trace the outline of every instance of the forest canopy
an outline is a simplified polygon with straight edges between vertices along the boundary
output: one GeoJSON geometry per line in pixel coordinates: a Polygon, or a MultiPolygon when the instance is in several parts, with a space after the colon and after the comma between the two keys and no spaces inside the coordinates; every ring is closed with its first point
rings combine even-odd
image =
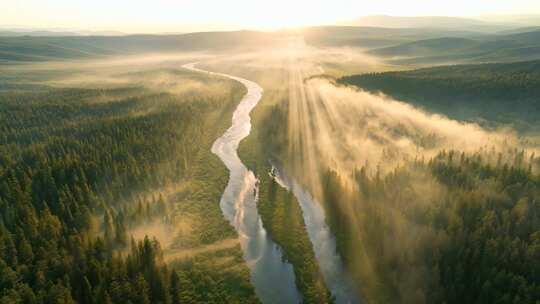
{"type": "Polygon", "coordinates": [[[444,66],[407,71],[377,73],[349,76],[339,79],[340,83],[357,86],[371,92],[381,92],[385,94],[420,107],[434,113],[442,113],[456,119],[462,119],[473,120],[479,118],[500,123],[513,124],[519,128],[526,128],[528,124],[538,125],[540,109],[540,61],[468,65],[444,66]]]}

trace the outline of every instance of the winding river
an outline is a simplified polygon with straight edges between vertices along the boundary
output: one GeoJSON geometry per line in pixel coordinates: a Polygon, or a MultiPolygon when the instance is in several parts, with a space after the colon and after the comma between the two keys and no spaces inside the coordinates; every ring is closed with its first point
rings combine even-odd
{"type": "MultiPolygon", "coordinates": [[[[257,83],[238,77],[225,74],[210,72],[195,68],[195,62],[182,67],[193,71],[226,77],[241,83],[247,88],[247,92],[233,113],[232,126],[219,138],[215,141],[212,147],[212,152],[222,160],[230,172],[229,181],[220,201],[220,207],[225,217],[235,228],[239,235],[244,257],[251,271],[251,279],[257,294],[263,303],[293,304],[302,302],[302,298],[296,287],[293,269],[291,264],[283,261],[281,249],[267,235],[256,207],[257,195],[256,185],[257,180],[253,172],[249,171],[239,158],[237,151],[240,141],[249,135],[251,128],[250,112],[255,107],[262,97],[263,90],[257,83]]],[[[324,211],[321,205],[293,179],[287,176],[282,168],[274,167],[275,180],[284,188],[292,192],[300,204],[302,210],[307,232],[314,249],[315,255],[327,286],[338,304],[346,304],[361,303],[360,298],[357,294],[349,277],[344,268],[341,258],[337,253],[335,239],[326,223],[324,211]]]]}
{"type": "Polygon", "coordinates": [[[238,77],[225,74],[209,72],[195,68],[196,62],[182,66],[188,70],[222,76],[240,82],[247,88],[247,92],[234,111],[231,126],[222,136],[215,141],[212,147],[212,152],[218,156],[230,171],[229,181],[220,201],[220,207],[225,217],[234,227],[239,235],[244,257],[250,269],[251,279],[257,294],[263,303],[294,304],[302,302],[302,298],[296,286],[292,264],[283,261],[281,249],[269,237],[262,224],[256,205],[256,178],[253,172],[249,171],[239,158],[237,151],[240,141],[249,135],[251,128],[250,112],[261,99],[263,90],[259,85],[254,82],[238,77]]]}

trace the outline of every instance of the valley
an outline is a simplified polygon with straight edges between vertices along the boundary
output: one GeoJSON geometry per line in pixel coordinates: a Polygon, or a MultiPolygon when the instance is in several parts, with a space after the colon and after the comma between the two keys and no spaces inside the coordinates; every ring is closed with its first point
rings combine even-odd
{"type": "Polygon", "coordinates": [[[0,36],[0,303],[337,303],[536,303],[540,297],[540,143],[538,114],[540,110],[540,32],[537,27],[450,17],[397,17],[373,16],[343,24],[321,25],[270,31],[242,30],[152,34],[81,35],[73,32],[19,34],[11,31],[0,36]]]}

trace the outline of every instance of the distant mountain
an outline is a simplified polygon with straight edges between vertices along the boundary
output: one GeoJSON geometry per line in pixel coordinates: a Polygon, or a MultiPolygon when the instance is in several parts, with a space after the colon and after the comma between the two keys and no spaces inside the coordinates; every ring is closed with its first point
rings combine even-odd
{"type": "MultiPolygon", "coordinates": [[[[284,31],[273,33],[249,31],[234,31],[230,32],[208,32],[181,34],[157,35],[83,36],[65,32],[63,36],[39,35],[22,35],[0,37],[0,61],[36,61],[65,59],[88,58],[111,55],[191,51],[210,50],[227,50],[239,47],[248,48],[272,47],[272,43],[295,33],[284,31]]],[[[308,27],[302,32],[307,43],[316,46],[347,46],[367,48],[376,48],[392,46],[417,40],[444,36],[459,35],[477,37],[477,33],[461,31],[422,28],[422,29],[409,28],[405,29],[364,27],[334,26],[308,27]]]]}
{"type": "Polygon", "coordinates": [[[75,30],[46,30],[27,28],[12,28],[8,27],[2,28],[0,26],[0,37],[28,36],[43,37],[51,37],[74,36],[116,36],[124,35],[126,34],[118,31],[95,31],[81,30],[83,31],[75,30]]]}
{"type": "Polygon", "coordinates": [[[319,26],[315,27],[310,27],[303,30],[304,37],[307,43],[318,46],[350,46],[371,49],[398,45],[399,44],[412,42],[418,40],[452,36],[455,37],[472,38],[482,36],[483,34],[471,31],[429,28],[394,28],[380,27],[358,26],[319,26]]]}
{"type": "Polygon", "coordinates": [[[398,57],[408,57],[427,56],[431,56],[436,53],[438,54],[442,54],[465,50],[477,46],[480,42],[471,39],[450,37],[445,37],[439,38],[421,40],[389,47],[372,50],[369,52],[372,54],[381,56],[398,57]]]}
{"type": "Polygon", "coordinates": [[[450,37],[420,40],[379,48],[368,50],[371,55],[386,57],[392,64],[417,66],[471,63],[509,62],[540,59],[540,30],[527,32],[520,32],[512,34],[496,35],[486,35],[470,38],[450,37]]]}
{"type": "Polygon", "coordinates": [[[526,27],[521,27],[508,30],[505,30],[497,32],[497,34],[501,35],[516,34],[530,32],[534,31],[538,31],[540,30],[540,26],[528,26],[526,27]]]}
{"type": "Polygon", "coordinates": [[[499,38],[502,39],[512,40],[517,41],[521,41],[527,43],[540,43],[540,30],[532,30],[534,31],[521,32],[512,34],[504,35],[500,35],[499,38]]]}
{"type": "Polygon", "coordinates": [[[480,20],[469,18],[438,16],[423,16],[415,17],[393,16],[387,16],[381,15],[379,16],[369,16],[361,17],[353,21],[347,22],[348,25],[395,28],[430,28],[449,29],[472,30],[480,32],[491,32],[510,29],[514,26],[502,23],[492,23],[480,20]]]}
{"type": "Polygon", "coordinates": [[[173,53],[185,51],[218,50],[227,50],[239,47],[244,48],[266,46],[271,48],[275,34],[269,33],[246,31],[237,31],[233,32],[212,32],[194,33],[179,35],[139,35],[117,36],[78,36],[44,37],[27,36],[15,37],[0,37],[0,61],[34,61],[90,58],[114,55],[127,55],[151,53],[173,53]]]}
{"type": "MultiPolygon", "coordinates": [[[[304,28],[301,33],[307,44],[315,46],[332,47],[355,47],[367,49],[370,54],[383,57],[397,65],[437,65],[458,63],[503,62],[540,59],[540,30],[495,35],[455,29],[431,28],[395,28],[344,26],[321,26],[304,28]]],[[[115,55],[123,55],[153,53],[167,53],[187,51],[223,50],[269,47],[291,35],[298,35],[298,32],[279,31],[275,33],[248,31],[233,31],[229,32],[207,32],[167,35],[150,35],[146,34],[114,36],[96,35],[83,36],[77,33],[61,32],[62,36],[50,36],[50,32],[34,32],[34,35],[0,35],[0,61],[35,61],[86,58],[115,55]]]]}
{"type": "Polygon", "coordinates": [[[540,14],[523,14],[519,15],[488,15],[476,17],[475,19],[480,20],[487,22],[497,23],[512,24],[520,27],[533,26],[540,26],[540,14]]]}
{"type": "Polygon", "coordinates": [[[27,36],[32,36],[41,37],[46,36],[50,37],[65,36],[79,36],[80,34],[73,32],[67,32],[45,31],[24,31],[4,30],[0,29],[0,36],[8,37],[27,36]]]}
{"type": "Polygon", "coordinates": [[[78,34],[85,36],[120,36],[127,35],[126,33],[118,31],[92,31],[84,30],[82,31],[77,31],[78,34]]]}

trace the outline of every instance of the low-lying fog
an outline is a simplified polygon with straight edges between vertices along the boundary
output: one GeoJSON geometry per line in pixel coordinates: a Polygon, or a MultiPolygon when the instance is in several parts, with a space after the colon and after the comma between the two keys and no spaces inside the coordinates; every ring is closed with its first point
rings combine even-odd
{"type": "MultiPolygon", "coordinates": [[[[5,71],[17,81],[17,76],[27,81],[59,87],[114,87],[137,86],[157,93],[184,94],[197,94],[204,91],[222,90],[224,84],[216,80],[210,84],[197,75],[187,75],[180,66],[188,62],[198,62],[203,69],[239,76],[259,83],[265,90],[260,106],[281,105],[287,116],[286,126],[281,131],[286,132],[286,155],[280,155],[292,173],[316,198],[321,199],[321,174],[329,169],[337,173],[345,186],[354,192],[353,177],[358,168],[367,167],[368,174],[384,174],[415,159],[429,159],[444,150],[457,150],[472,153],[521,149],[519,135],[511,129],[485,129],[475,124],[456,121],[439,114],[429,113],[381,94],[372,94],[359,89],[336,84],[333,77],[354,73],[383,71],[395,68],[374,57],[366,55],[356,48],[316,48],[305,45],[301,39],[294,37],[271,49],[252,49],[246,52],[207,52],[143,56],[105,60],[40,63],[8,67],[5,71]]],[[[133,236],[149,234],[160,239],[165,247],[172,244],[170,230],[159,222],[134,229],[133,236]]],[[[433,202],[442,190],[432,178],[423,174],[418,175],[417,190],[426,193],[426,201],[433,202]]],[[[403,231],[413,231],[419,235],[433,235],[428,231],[410,223],[398,213],[387,218],[403,231]]],[[[363,221],[356,206],[348,206],[351,222],[363,221]]],[[[403,234],[401,246],[416,246],[407,234],[403,234]]],[[[415,282],[404,282],[404,290],[414,287],[415,282]]],[[[526,151],[527,155],[537,151],[533,148],[526,151]]],[[[189,251],[176,254],[189,256],[189,251]]],[[[368,259],[362,262],[364,266],[370,264],[368,259]]],[[[397,252],[400,246],[394,245],[397,252]]]]}

